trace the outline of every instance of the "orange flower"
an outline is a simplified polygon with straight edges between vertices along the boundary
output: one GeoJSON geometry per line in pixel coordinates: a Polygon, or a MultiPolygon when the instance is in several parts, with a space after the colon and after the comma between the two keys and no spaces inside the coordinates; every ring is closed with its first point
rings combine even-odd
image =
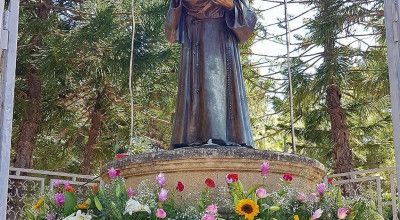
{"type": "Polygon", "coordinates": [[[65,191],[68,192],[74,193],[75,191],[75,189],[71,186],[67,186],[66,188],[65,186],[65,191]]]}
{"type": "Polygon", "coordinates": [[[99,190],[99,185],[97,184],[93,184],[92,186],[91,184],[92,192],[95,194],[97,194],[99,190]]]}
{"type": "Polygon", "coordinates": [[[79,205],[78,203],[77,208],[81,210],[85,210],[88,209],[88,204],[84,203],[80,204],[79,205]]]}

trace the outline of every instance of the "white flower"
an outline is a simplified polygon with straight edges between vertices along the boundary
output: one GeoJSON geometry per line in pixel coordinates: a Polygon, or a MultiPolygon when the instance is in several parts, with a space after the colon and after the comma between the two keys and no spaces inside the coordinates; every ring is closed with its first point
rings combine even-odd
{"type": "Polygon", "coordinates": [[[129,215],[132,215],[132,213],[145,211],[149,213],[150,214],[151,212],[149,206],[140,204],[139,202],[133,199],[129,199],[126,204],[126,205],[125,209],[124,214],[129,213],[129,215]]]}
{"type": "Polygon", "coordinates": [[[92,218],[93,217],[89,214],[86,214],[84,213],[80,210],[79,210],[75,213],[74,213],[67,217],[62,220],[91,220],[92,218]]]}

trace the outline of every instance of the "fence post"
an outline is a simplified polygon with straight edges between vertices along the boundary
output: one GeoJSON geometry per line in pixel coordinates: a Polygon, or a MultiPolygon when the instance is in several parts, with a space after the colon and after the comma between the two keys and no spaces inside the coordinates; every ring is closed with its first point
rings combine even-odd
{"type": "Polygon", "coordinates": [[[1,45],[0,54],[0,131],[0,210],[0,220],[5,220],[7,212],[8,183],[10,160],[11,136],[14,98],[15,76],[16,61],[18,28],[19,12],[19,0],[13,0],[9,1],[7,13],[4,13],[5,2],[4,0],[0,0],[0,47],[1,45]],[[4,17],[4,19],[2,15],[8,15],[4,17]]]}
{"type": "Polygon", "coordinates": [[[400,192],[400,58],[399,35],[400,31],[399,24],[399,0],[385,0],[384,3],[385,4],[384,9],[386,33],[386,38],[388,54],[387,59],[388,59],[389,73],[390,89],[391,99],[392,115],[393,123],[394,141],[395,151],[396,167],[397,187],[400,192]]]}

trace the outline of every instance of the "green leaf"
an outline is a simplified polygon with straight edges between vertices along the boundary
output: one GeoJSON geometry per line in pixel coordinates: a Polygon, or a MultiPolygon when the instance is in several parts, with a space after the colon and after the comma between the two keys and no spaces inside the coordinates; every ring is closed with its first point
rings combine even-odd
{"type": "Polygon", "coordinates": [[[71,192],[66,192],[64,193],[65,199],[65,201],[63,209],[64,209],[64,215],[68,216],[75,212],[76,211],[77,201],[75,194],[71,192]]]}
{"type": "Polygon", "coordinates": [[[103,209],[103,207],[99,200],[97,196],[95,198],[94,196],[94,201],[96,208],[100,211],[104,210],[103,209]]]}
{"type": "Polygon", "coordinates": [[[117,184],[115,190],[116,197],[120,197],[121,193],[122,193],[121,184],[117,184]]]}

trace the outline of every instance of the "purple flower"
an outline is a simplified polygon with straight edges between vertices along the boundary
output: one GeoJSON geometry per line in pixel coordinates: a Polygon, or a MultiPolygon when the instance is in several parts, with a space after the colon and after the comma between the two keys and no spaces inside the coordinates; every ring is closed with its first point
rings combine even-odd
{"type": "Polygon", "coordinates": [[[318,194],[322,196],[325,192],[326,191],[326,187],[325,183],[321,183],[317,184],[317,188],[316,186],[317,192],[320,193],[318,194]]]}
{"type": "Polygon", "coordinates": [[[54,196],[54,200],[56,204],[56,205],[60,207],[64,205],[65,199],[65,197],[63,193],[56,193],[54,196]]]}
{"type": "Polygon", "coordinates": [[[270,168],[270,166],[269,162],[263,162],[261,166],[260,165],[261,175],[265,177],[268,175],[270,168]]]}
{"type": "Polygon", "coordinates": [[[52,213],[48,213],[50,214],[47,214],[46,219],[47,220],[56,220],[56,214],[52,213]]]}
{"type": "Polygon", "coordinates": [[[206,213],[212,215],[216,215],[218,212],[218,206],[215,204],[210,204],[212,205],[208,205],[205,211],[206,213]]]}
{"type": "Polygon", "coordinates": [[[158,183],[160,186],[160,187],[164,187],[166,183],[166,178],[164,173],[159,173],[156,177],[156,179],[158,183]]]}
{"type": "Polygon", "coordinates": [[[316,211],[312,213],[311,220],[315,220],[321,217],[323,212],[322,209],[317,209],[316,211]]]}
{"type": "Polygon", "coordinates": [[[136,191],[131,187],[130,186],[127,190],[128,197],[131,198],[135,196],[136,195],[136,191]]]}
{"type": "Polygon", "coordinates": [[[156,217],[161,219],[165,218],[167,214],[166,213],[163,209],[159,208],[156,210],[156,217]]]}
{"type": "Polygon", "coordinates": [[[201,219],[202,220],[215,220],[216,219],[214,215],[208,214],[207,213],[205,214],[204,215],[201,219]]]}
{"type": "Polygon", "coordinates": [[[108,175],[111,180],[115,179],[120,175],[120,171],[119,169],[115,169],[113,166],[112,168],[108,169],[108,175]]]}
{"type": "Polygon", "coordinates": [[[62,182],[61,180],[57,179],[52,181],[52,186],[53,188],[57,188],[61,186],[62,182]]]}
{"type": "Polygon", "coordinates": [[[338,219],[345,219],[347,217],[348,209],[343,207],[341,209],[340,207],[337,211],[337,215],[338,219]]]}
{"type": "Polygon", "coordinates": [[[256,192],[257,197],[263,199],[261,198],[266,198],[267,196],[267,192],[265,188],[260,187],[260,188],[257,189],[256,192]]]}
{"type": "Polygon", "coordinates": [[[159,193],[158,192],[159,200],[159,201],[163,202],[167,200],[168,194],[168,190],[167,190],[163,188],[162,187],[159,193]]]}

